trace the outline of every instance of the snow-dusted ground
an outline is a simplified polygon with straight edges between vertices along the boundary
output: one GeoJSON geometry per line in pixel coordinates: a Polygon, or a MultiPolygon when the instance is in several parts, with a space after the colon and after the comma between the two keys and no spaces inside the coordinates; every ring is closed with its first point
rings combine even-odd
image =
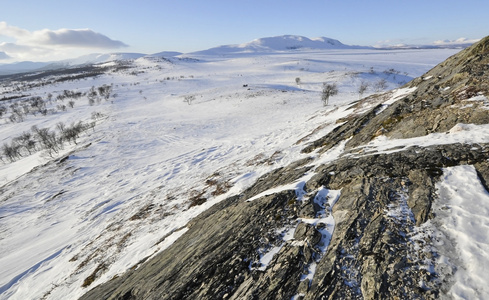
{"type": "MultiPolygon", "coordinates": [[[[15,162],[0,165],[0,299],[67,299],[76,299],[87,290],[81,286],[92,274],[96,275],[89,288],[111,279],[168,246],[185,231],[184,226],[189,220],[215,203],[246,188],[264,173],[303,157],[300,151],[307,142],[324,135],[335,127],[337,119],[346,116],[346,105],[359,98],[358,89],[363,80],[371,86],[364,96],[375,92],[373,86],[382,79],[387,79],[387,88],[393,88],[422,74],[457,50],[328,50],[216,55],[186,55],[168,60],[141,58],[135,60],[133,69],[108,74],[103,76],[29,89],[23,93],[45,97],[49,93],[56,95],[65,90],[87,91],[93,86],[112,84],[116,97],[89,107],[86,97],[76,101],[75,108],[45,116],[29,116],[21,123],[0,122],[0,142],[4,143],[34,126],[54,128],[57,122],[89,121],[93,111],[102,114],[95,128],[84,133],[76,145],[67,144],[59,157],[70,157],[59,163],[42,153],[27,156],[15,162]],[[324,108],[319,98],[322,82],[337,82],[340,94],[331,98],[328,106],[324,108]],[[207,197],[205,204],[190,207],[191,199],[207,197]],[[397,72],[383,72],[392,69],[397,72]]],[[[333,157],[317,157],[316,164],[332,159],[341,153],[333,152],[333,157]]],[[[10,91],[12,87],[2,87],[0,93],[10,91]]],[[[369,147],[382,147],[374,141],[369,147]]]]}
{"type": "MultiPolygon", "coordinates": [[[[455,242],[455,252],[440,256],[438,260],[440,265],[457,266],[451,288],[447,293],[455,299],[485,299],[489,296],[488,276],[487,271],[489,267],[489,237],[488,233],[489,225],[489,194],[481,183],[473,166],[464,165],[444,169],[443,180],[437,184],[440,201],[436,203],[435,210],[443,221],[441,229],[445,235],[455,242]]],[[[441,243],[440,247],[446,246],[441,243]]]]}

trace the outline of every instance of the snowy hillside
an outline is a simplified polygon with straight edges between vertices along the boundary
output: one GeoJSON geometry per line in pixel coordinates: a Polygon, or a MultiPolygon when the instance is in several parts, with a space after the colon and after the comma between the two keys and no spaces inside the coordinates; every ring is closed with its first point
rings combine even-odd
{"type": "MultiPolygon", "coordinates": [[[[75,77],[63,75],[27,78],[0,82],[0,141],[3,145],[0,175],[0,299],[68,299],[76,299],[95,286],[115,278],[159,253],[187,231],[186,224],[202,212],[229,196],[237,195],[266,173],[309,155],[301,151],[307,144],[328,133],[351,112],[346,109],[359,98],[397,88],[431,68],[459,50],[422,50],[386,51],[352,48],[334,40],[323,38],[310,40],[296,35],[257,40],[243,45],[221,47],[177,57],[162,58],[139,55],[102,57],[100,62],[120,58],[132,59],[123,63],[103,64],[94,68],[105,68],[103,75],[91,76],[92,69],[75,77]],[[33,127],[46,128],[59,142],[54,150],[45,149],[33,127]],[[320,92],[324,82],[337,84],[339,93],[331,98],[327,107],[322,105],[320,92]],[[65,128],[75,128],[80,121],[83,126],[74,139],[59,140],[67,132],[65,128]],[[18,146],[22,133],[31,133],[32,148],[18,146]],[[5,155],[6,146],[18,149],[12,157],[5,155]],[[228,59],[219,54],[227,51],[240,54],[228,59]],[[300,51],[270,52],[268,51],[294,49],[300,51]],[[362,84],[367,90],[360,92],[362,84]]],[[[368,147],[381,149],[380,140],[374,140],[368,147]]],[[[333,159],[316,154],[316,159],[324,161],[333,159]]],[[[412,91],[400,90],[399,97],[412,91]]]]}

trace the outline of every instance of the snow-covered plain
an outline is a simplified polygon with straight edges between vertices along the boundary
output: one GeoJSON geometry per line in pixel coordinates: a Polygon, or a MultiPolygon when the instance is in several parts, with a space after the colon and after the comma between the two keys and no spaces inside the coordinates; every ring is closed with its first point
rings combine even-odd
{"type": "MultiPolygon", "coordinates": [[[[349,114],[348,104],[359,99],[358,88],[364,81],[371,87],[363,96],[376,92],[373,86],[384,78],[387,82],[385,89],[392,89],[422,74],[459,50],[392,50],[316,50],[279,51],[263,53],[191,54],[165,59],[142,57],[133,61],[132,68],[97,77],[30,88],[22,93],[45,98],[48,93],[59,94],[64,90],[88,91],[92,86],[112,85],[114,97],[90,107],[86,97],[77,100],[74,108],[43,115],[29,116],[21,123],[7,122],[5,117],[0,122],[0,142],[5,143],[33,126],[54,128],[58,122],[90,121],[93,112],[100,113],[95,128],[84,133],[76,145],[67,144],[57,158],[68,157],[60,162],[40,152],[0,166],[0,299],[76,299],[88,289],[117,276],[167,247],[184,232],[186,223],[198,214],[228,196],[239,193],[266,172],[305,157],[300,151],[307,143],[326,134],[336,126],[336,120],[349,114]],[[320,99],[322,82],[337,82],[340,94],[331,98],[328,106],[324,107],[320,99]],[[204,204],[192,206],[192,199],[207,198],[204,204]],[[91,275],[93,280],[88,287],[81,287],[91,275]]],[[[12,86],[0,87],[0,97],[16,94],[12,86]]],[[[330,160],[319,155],[315,164],[330,160]]]]}

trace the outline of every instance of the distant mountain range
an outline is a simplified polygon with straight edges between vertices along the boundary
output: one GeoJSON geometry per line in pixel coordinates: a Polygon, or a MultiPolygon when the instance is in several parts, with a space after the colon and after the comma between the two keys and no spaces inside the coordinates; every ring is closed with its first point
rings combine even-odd
{"type": "MultiPolygon", "coordinates": [[[[383,50],[394,49],[416,49],[465,48],[471,45],[471,43],[457,44],[429,45],[406,45],[383,47],[382,48],[369,46],[346,45],[337,40],[325,37],[312,38],[312,39],[303,36],[291,35],[284,35],[282,36],[260,38],[244,44],[226,45],[216,47],[205,50],[189,53],[199,55],[217,55],[247,53],[254,53],[280,51],[296,51],[302,49],[314,49],[318,50],[337,49],[379,49],[383,50]]],[[[144,56],[157,57],[171,57],[183,54],[179,52],[166,51],[153,54],[133,53],[121,53],[91,54],[72,59],[48,62],[38,62],[26,61],[7,64],[0,64],[0,75],[5,75],[36,71],[41,71],[65,68],[88,64],[96,64],[119,60],[137,59],[144,56]]]]}
{"type": "Polygon", "coordinates": [[[170,57],[182,54],[183,53],[167,51],[149,55],[141,53],[116,53],[98,54],[100,53],[85,55],[77,58],[65,60],[48,62],[36,62],[26,61],[7,64],[0,64],[0,75],[5,75],[28,72],[60,69],[83,65],[104,63],[113,61],[124,60],[132,60],[147,56],[159,56],[170,57]]]}

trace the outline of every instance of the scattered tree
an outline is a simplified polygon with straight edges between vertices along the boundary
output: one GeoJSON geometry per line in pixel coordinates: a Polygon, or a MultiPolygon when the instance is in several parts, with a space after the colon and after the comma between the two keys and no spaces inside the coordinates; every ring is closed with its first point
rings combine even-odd
{"type": "Polygon", "coordinates": [[[72,123],[71,126],[67,127],[61,132],[61,136],[63,140],[65,140],[69,142],[74,142],[72,143],[77,144],[77,137],[78,139],[80,133],[84,130],[84,124],[80,121],[77,123],[72,123]]]}
{"type": "Polygon", "coordinates": [[[335,83],[331,84],[329,84],[325,82],[323,85],[321,96],[321,100],[323,101],[323,105],[326,106],[328,105],[329,99],[330,97],[335,95],[338,93],[338,89],[336,84],[335,83]]]}
{"type": "Polygon", "coordinates": [[[376,92],[379,92],[386,89],[387,87],[387,81],[385,79],[381,79],[376,83],[375,83],[374,87],[376,92]]]}
{"type": "Polygon", "coordinates": [[[63,122],[59,122],[56,124],[56,128],[62,133],[63,133],[66,127],[64,123],[63,122]]]}
{"type": "Polygon", "coordinates": [[[89,105],[92,106],[95,104],[95,101],[97,97],[97,93],[94,86],[93,85],[87,94],[87,97],[89,101],[89,105]]]}
{"type": "Polygon", "coordinates": [[[2,106],[0,106],[0,117],[1,117],[7,112],[7,108],[6,108],[2,106]]]}
{"type": "Polygon", "coordinates": [[[105,99],[106,101],[110,98],[111,90],[112,92],[112,87],[113,86],[104,84],[105,85],[101,85],[103,86],[98,87],[98,91],[99,95],[105,99]]]}
{"type": "Polygon", "coordinates": [[[363,81],[361,81],[361,83],[358,89],[359,97],[361,99],[363,95],[367,90],[369,86],[367,82],[363,81]]]}
{"type": "Polygon", "coordinates": [[[15,161],[20,155],[19,151],[19,147],[16,145],[15,144],[9,145],[5,143],[2,147],[2,152],[5,157],[11,162],[15,161]]]}
{"type": "Polygon", "coordinates": [[[295,77],[295,81],[297,85],[300,85],[301,84],[301,80],[298,76],[296,79],[295,77]]]}
{"type": "Polygon", "coordinates": [[[56,137],[56,133],[52,131],[49,130],[49,128],[44,128],[38,129],[40,128],[35,127],[35,133],[40,143],[50,156],[51,156],[52,158],[54,153],[58,153],[61,148],[60,146],[61,146],[60,140],[56,137]]]}

